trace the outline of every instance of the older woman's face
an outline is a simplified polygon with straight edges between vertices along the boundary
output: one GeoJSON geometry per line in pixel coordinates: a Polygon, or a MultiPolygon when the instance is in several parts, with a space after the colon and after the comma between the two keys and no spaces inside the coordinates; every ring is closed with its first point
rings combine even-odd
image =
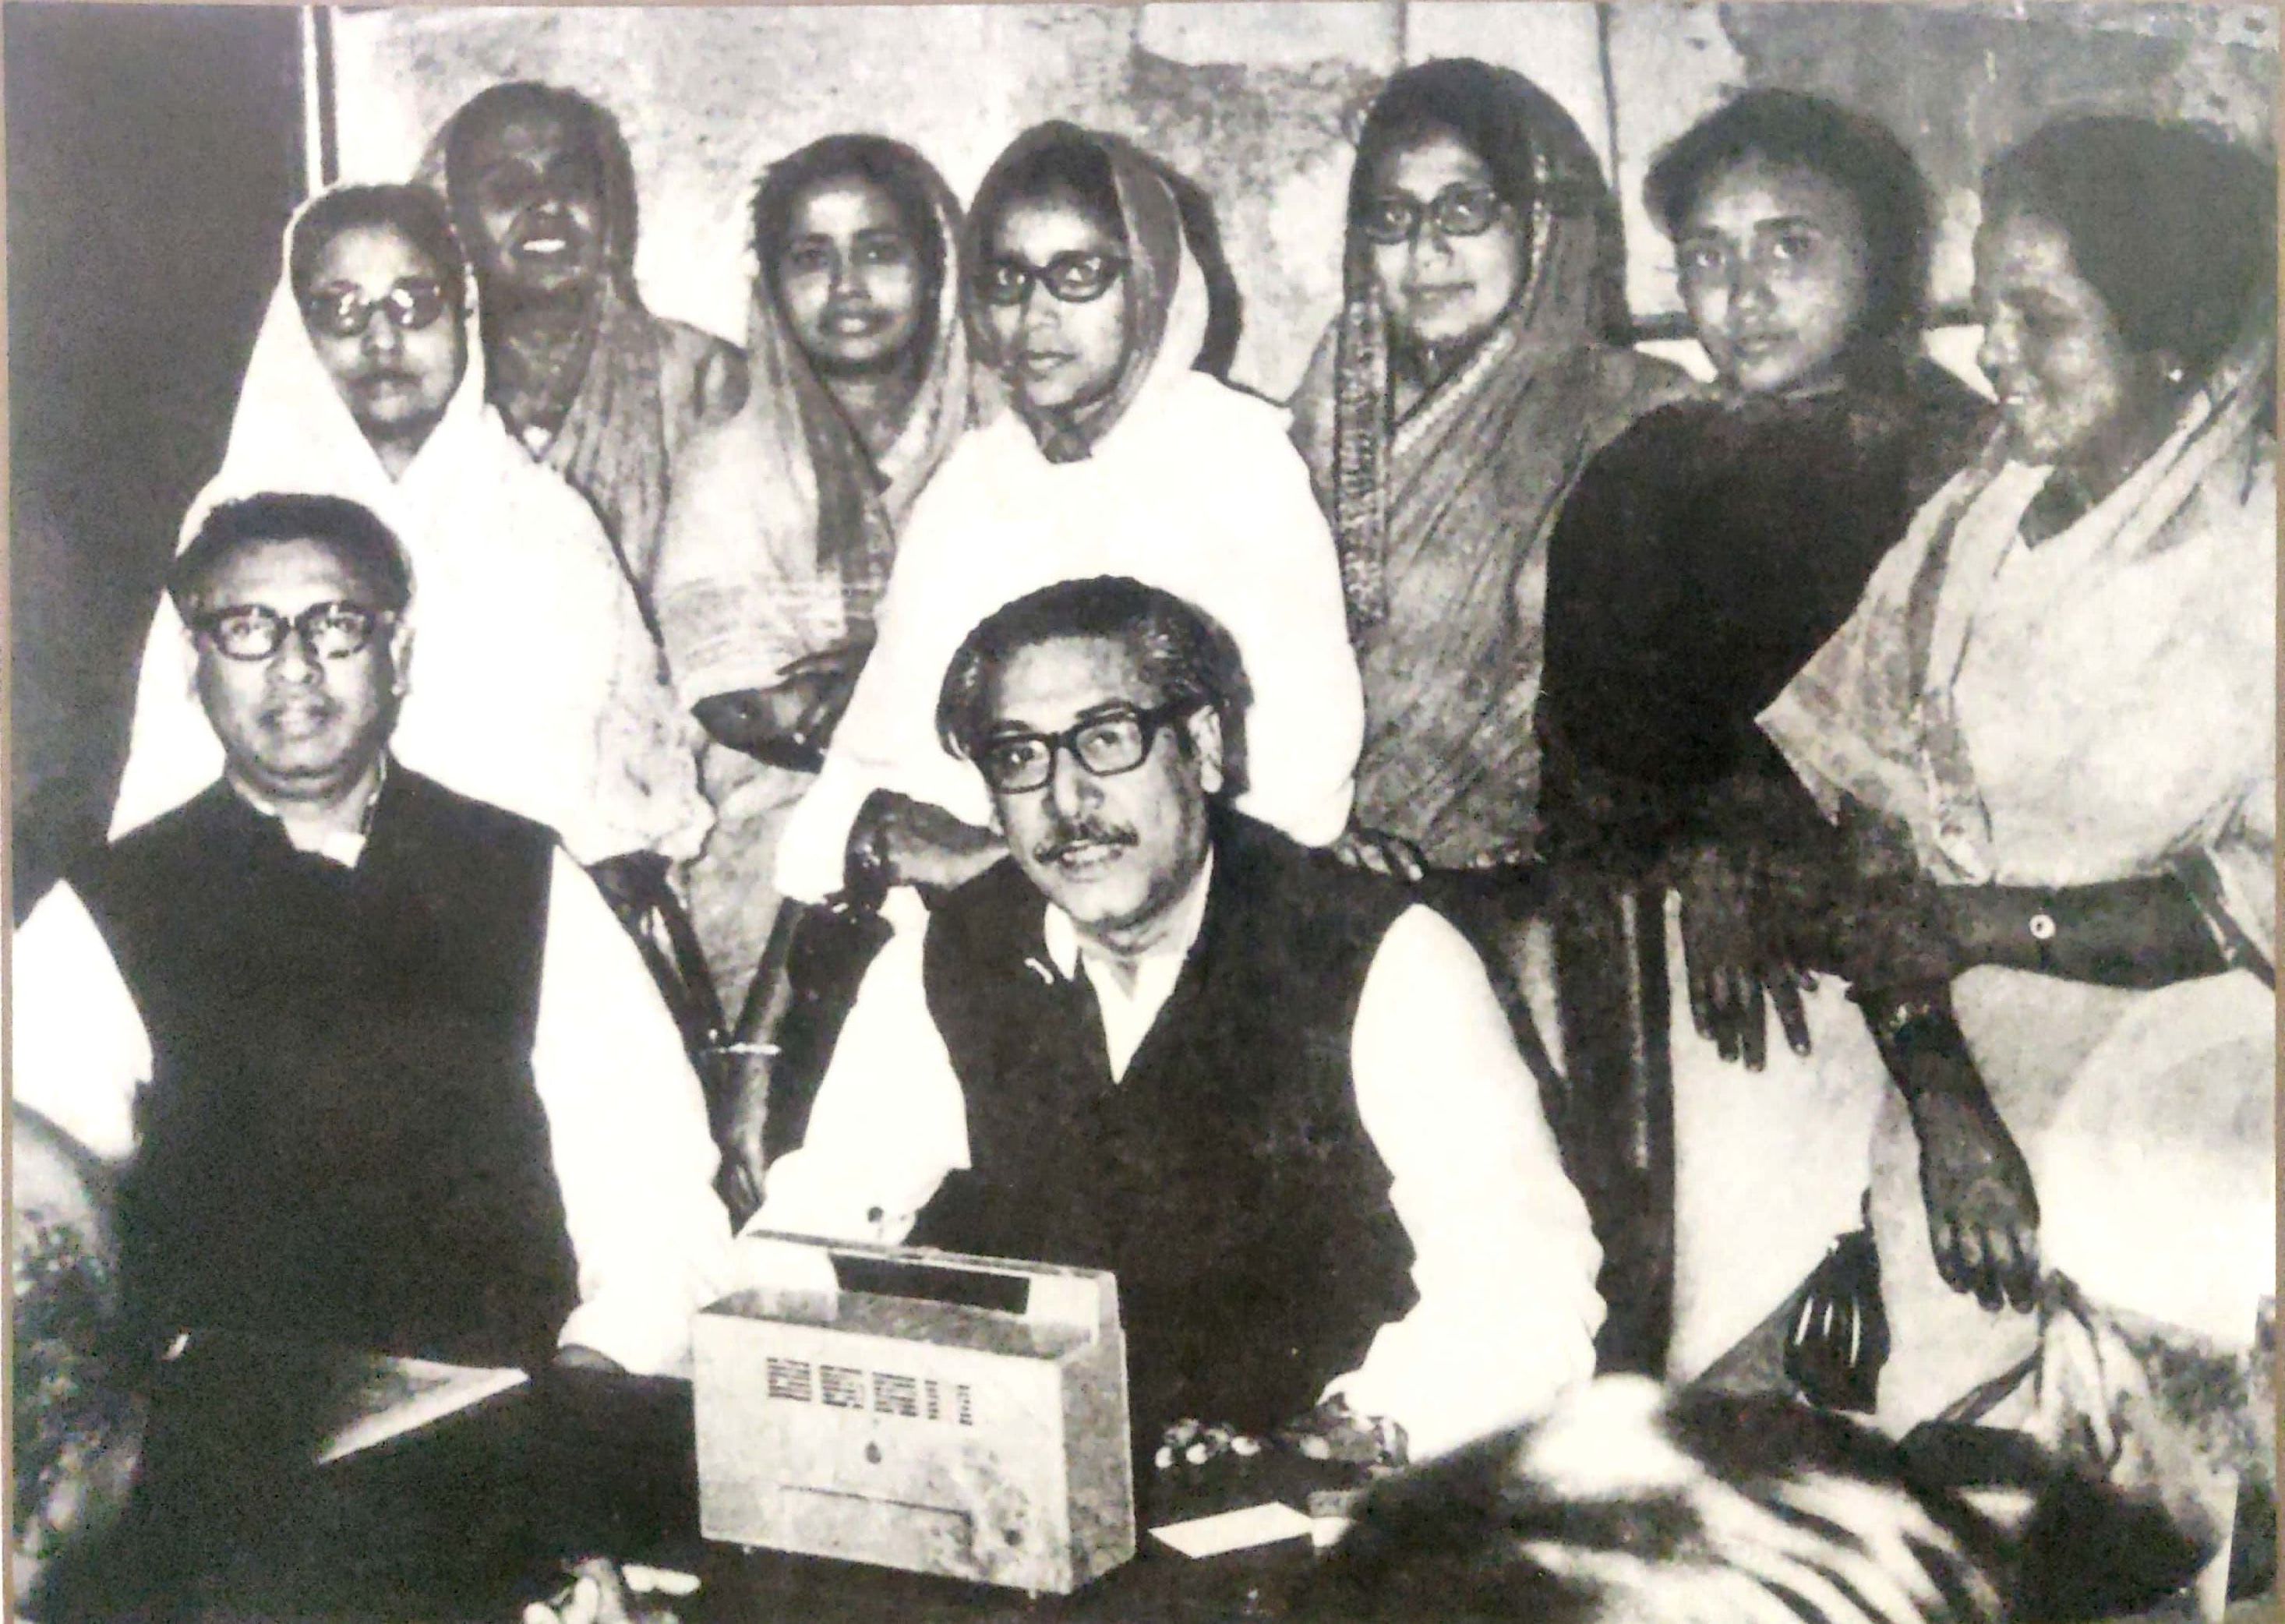
{"type": "Polygon", "coordinates": [[[1700,342],[1720,377],[1734,388],[1760,395],[1812,388],[1829,380],[1863,318],[1869,283],[1869,254],[1862,213],[1848,189],[1814,169],[1752,156],[1710,178],[1677,228],[1676,247],[1679,289],[1700,342]]]}
{"type": "Polygon", "coordinates": [[[1977,362],[1995,386],[2015,457],[2026,462],[2070,464],[2100,459],[2105,446],[2132,437],[2164,398],[2159,364],[2133,351],[2101,296],[2079,271],[2063,228],[2038,216],[2015,209],[1985,223],[1975,240],[1976,297],[1984,331],[1977,362]]]}
{"type": "Polygon", "coordinates": [[[377,446],[417,450],[448,407],[466,365],[466,349],[461,313],[443,298],[443,271],[406,233],[391,224],[351,226],[334,234],[316,256],[301,294],[306,329],[317,356],[368,441],[377,446]]]}
{"type": "Polygon", "coordinates": [[[920,326],[924,290],[914,224],[907,222],[886,191],[868,178],[828,177],[808,189],[794,203],[773,269],[781,311],[796,341],[821,373],[867,373],[898,363],[920,326]]]}
{"type": "Polygon", "coordinates": [[[1439,130],[1382,153],[1368,177],[1363,200],[1371,271],[1394,335],[1402,342],[1421,346],[1445,346],[1471,341],[1488,332],[1513,302],[1526,272],[1526,226],[1496,195],[1489,166],[1455,134],[1439,130]],[[1377,237],[1394,237],[1408,224],[1399,241],[1371,240],[1377,237]],[[1488,218],[1482,230],[1469,229],[1488,218]]]}
{"type": "Polygon", "coordinates": [[[471,239],[466,246],[489,295],[495,286],[534,295],[557,294],[585,286],[602,268],[605,208],[602,162],[566,121],[550,113],[533,111],[513,115],[475,132],[468,143],[461,213],[471,239]]]}
{"type": "Polygon", "coordinates": [[[1108,395],[1118,381],[1130,333],[1123,279],[1128,269],[1125,244],[1074,200],[1051,195],[1017,200],[1003,211],[990,234],[980,277],[985,314],[1009,384],[1025,403],[1036,409],[1058,410],[1086,404],[1108,395]]]}

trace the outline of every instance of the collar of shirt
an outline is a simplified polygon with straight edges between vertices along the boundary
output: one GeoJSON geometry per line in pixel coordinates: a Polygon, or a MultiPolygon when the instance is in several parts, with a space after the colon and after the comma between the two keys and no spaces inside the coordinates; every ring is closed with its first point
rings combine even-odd
{"type": "Polygon", "coordinates": [[[318,832],[314,844],[305,844],[296,837],[296,828],[279,809],[232,781],[231,788],[246,804],[263,815],[280,824],[294,848],[311,853],[349,869],[357,867],[368,840],[373,820],[389,773],[385,756],[378,765],[374,785],[361,811],[355,829],[326,829],[318,832]]]}
{"type": "Polygon", "coordinates": [[[1132,963],[1134,977],[1132,990],[1122,985],[1119,969],[1112,958],[1085,945],[1072,917],[1050,903],[1042,927],[1047,954],[1065,980],[1084,970],[1100,1010],[1113,1081],[1119,1080],[1171,992],[1202,927],[1213,871],[1211,851],[1200,873],[1177,906],[1174,929],[1155,946],[1132,963]]]}

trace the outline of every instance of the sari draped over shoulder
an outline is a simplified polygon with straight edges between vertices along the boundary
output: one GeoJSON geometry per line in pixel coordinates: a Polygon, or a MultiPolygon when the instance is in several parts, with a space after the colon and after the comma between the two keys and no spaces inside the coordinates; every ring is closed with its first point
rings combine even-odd
{"type": "Polygon", "coordinates": [[[791,335],[765,278],[757,277],[749,324],[750,386],[740,410],[697,435],[678,471],[655,577],[658,619],[677,692],[686,706],[717,694],[773,686],[789,663],[832,648],[871,642],[873,613],[895,556],[897,533],[917,495],[979,412],[958,300],[962,277],[959,207],[943,181],[918,153],[899,149],[937,211],[930,224],[941,239],[943,269],[918,388],[899,433],[877,460],[868,454],[791,335]]]}
{"type": "MultiPolygon", "coordinates": [[[[268,491],[335,495],[368,506],[399,537],[412,566],[414,654],[391,749],[405,764],[459,790],[549,824],[583,863],[648,848],[677,858],[696,851],[711,820],[697,788],[694,741],[663,680],[656,651],[600,524],[577,491],[525,455],[484,399],[483,359],[476,345],[444,414],[399,479],[389,477],[311,347],[289,279],[280,279],[251,352],[222,467],[186,514],[179,543],[185,545],[215,505],[268,491]]],[[[188,643],[171,600],[161,599],[144,655],[125,773],[112,820],[114,838],[191,798],[222,773],[222,748],[192,691],[188,643]]]]}
{"type": "MultiPolygon", "coordinates": [[[[655,315],[645,305],[634,281],[635,192],[632,160],[615,121],[597,107],[586,122],[598,135],[604,177],[603,274],[598,280],[590,345],[580,383],[561,423],[551,435],[523,435],[518,443],[588,500],[604,529],[647,616],[655,616],[657,566],[669,500],[681,450],[705,421],[734,409],[745,390],[745,362],[733,344],[687,324],[655,315]]],[[[434,136],[419,169],[419,180],[449,197],[446,154],[462,109],[434,136]]]]}
{"type": "MultiPolygon", "coordinates": [[[[687,709],[717,694],[774,687],[795,662],[837,649],[871,647],[875,612],[897,554],[898,537],[915,499],[970,423],[988,413],[989,391],[979,391],[959,311],[962,245],[958,204],[935,169],[917,152],[868,136],[868,157],[906,168],[909,193],[930,199],[943,265],[916,390],[898,435],[877,459],[872,457],[790,333],[766,279],[758,275],[749,316],[749,390],[738,412],[703,428],[679,460],[655,577],[656,619],[679,702],[687,709]]],[[[778,911],[771,875],[782,824],[815,775],[758,761],[725,745],[711,744],[704,754],[705,787],[718,812],[717,833],[688,875],[695,923],[718,987],[734,1001],[752,975],[778,911]]]]}
{"type": "MultiPolygon", "coordinates": [[[[1170,183],[1154,161],[1118,137],[1051,124],[1022,137],[1000,163],[1016,161],[1035,140],[1088,141],[1110,160],[1131,258],[1121,282],[1134,320],[1118,381],[1102,403],[1049,419],[1012,409],[962,436],[912,508],[877,614],[877,640],[835,734],[822,772],[786,826],[774,870],[782,894],[816,902],[842,887],[847,837],[867,797],[891,790],[985,826],[992,809],[974,767],[948,755],[934,730],[938,689],[958,645],[982,619],[1015,599],[1064,580],[1123,574],[1183,597],[1221,624],[1237,647],[1252,693],[1245,718],[1242,808],[1311,845],[1331,843],[1345,828],[1362,715],[1355,661],[1347,639],[1334,548],[1280,410],[1194,369],[1209,329],[1209,295],[1170,183]]],[[[985,365],[993,364],[987,331],[971,317],[970,339],[985,365]]]]}
{"type": "Polygon", "coordinates": [[[2274,993],[2276,733],[2274,441],[2262,409],[2273,387],[2273,340],[2265,335],[2226,361],[2185,405],[2171,435],[2123,484],[2059,534],[2028,545],[2020,523],[2049,473],[1991,454],[1940,491],[1874,575],[1855,615],[1760,719],[1828,808],[1854,800],[1898,829],[1928,874],[1942,883],[2064,887],[2174,873],[2186,881],[2234,961],[2226,972],[2147,991],[2103,987],[1984,966],[1956,979],[1953,1002],[1977,1067],[2030,1164],[2041,1209],[2039,1249],[2049,1291],[2039,1315],[1988,1314],[1936,1278],[1917,1179],[1918,1143],[1893,1102],[1875,1147],[1873,1212],[1895,1346],[1881,1385],[1881,1417],[1898,1428],[1928,1417],[2020,1363],[2038,1374],[2018,1395],[2032,1426],[2077,1443],[2116,1426],[2116,1400],[2131,1387],[2145,1428],[2179,1442],[2210,1424],[2213,1393],[2187,1407],[2165,1369],[2186,1357],[2246,1371],[2263,1303],[2275,1294],[2274,993]],[[2112,1365],[2085,1402],[2068,1403],[2073,1362],[2112,1365]]]}
{"type": "Polygon", "coordinates": [[[1334,527],[1366,694],[1367,732],[1356,785],[1359,821],[1411,839],[1434,865],[1452,867],[1533,845],[1540,763],[1532,724],[1541,677],[1547,537],[1562,500],[1591,454],[1645,412],[1691,390],[1684,373],[1610,341],[1619,325],[1621,243],[1615,202],[1578,127],[1553,100],[1515,74],[1483,70],[1519,106],[1507,122],[1528,133],[1536,191],[1529,224],[1529,268],[1513,308],[1466,361],[1394,422],[1386,318],[1373,287],[1362,240],[1352,231],[1346,257],[1344,308],[1321,342],[1293,403],[1296,437],[1334,527]]]}

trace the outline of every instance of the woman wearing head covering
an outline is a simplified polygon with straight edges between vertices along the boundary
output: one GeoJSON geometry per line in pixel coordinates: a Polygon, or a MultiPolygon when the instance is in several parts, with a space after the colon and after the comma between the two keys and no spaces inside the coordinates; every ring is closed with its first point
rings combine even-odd
{"type": "Polygon", "coordinates": [[[616,119],[597,103],[569,90],[521,81],[490,87],[461,107],[436,136],[420,177],[445,193],[482,290],[488,396],[529,453],[563,476],[595,509],[648,616],[672,463],[703,420],[734,408],[744,389],[743,359],[731,344],[646,310],[633,279],[638,208],[632,160],[616,119]]]}
{"type": "MultiPolygon", "coordinates": [[[[583,864],[646,851],[681,858],[697,850],[711,820],[696,787],[693,744],[659,673],[657,655],[596,519],[576,492],[523,453],[483,399],[483,352],[474,343],[475,293],[440,200],[422,187],[359,185],[321,195],[301,210],[285,238],[286,269],[254,343],[222,467],[193,505],[182,534],[186,541],[215,503],[271,490],[339,496],[370,507],[404,543],[413,571],[417,652],[392,748],[409,767],[554,827],[583,864]]],[[[220,775],[222,750],[191,690],[187,642],[171,605],[162,601],[144,657],[126,773],[113,817],[114,837],[181,804],[220,775]]]]}
{"type": "Polygon", "coordinates": [[[823,744],[874,639],[874,614],[897,553],[897,535],[919,492],[975,415],[966,332],[960,319],[960,212],[935,169],[909,147],[875,135],[834,135],[772,164],[754,198],[750,389],[740,411],[695,438],[679,465],[656,577],[657,616],[677,694],[711,735],[705,777],[720,820],[692,880],[698,925],[726,997],[751,973],[775,912],[769,870],[784,814],[812,782],[823,744]]]}
{"type": "Polygon", "coordinates": [[[1546,679],[1538,713],[1549,845],[1567,878],[1557,1001],[1574,1091],[1582,1098],[1637,1102],[1575,1121],[1577,1152],[1605,1165],[1610,1295],[1642,1313],[1614,1321],[1605,1353],[1637,1369],[1690,1376],[1784,1300],[1840,1231],[1856,1228],[1881,1072],[1857,1014],[1835,984],[1807,998],[1755,933],[1759,863],[1772,843],[1814,839],[1823,826],[1811,802],[1753,719],[1840,624],[1920,502],[1976,452],[1987,430],[1983,403],[1918,351],[1928,224],[1925,188],[1911,155],[1887,129],[1826,101],[1789,91],[1754,90],[1720,107],[1656,157],[1645,186],[1651,213],[1675,243],[1681,297],[1716,373],[1716,392],[1651,412],[1594,458],[1565,506],[1549,545],[1546,679]],[[1681,1186],[1653,1167],[1629,1177],[1626,1146],[1671,1134],[1681,1186]],[[1661,921],[1632,956],[1606,947],[1629,905],[1661,921]],[[1612,1024],[1605,1012],[1647,1008],[1653,996],[1676,1019],[1612,1024]],[[1764,1040],[1763,997],[1779,1015],[1784,1041],[1764,1040]],[[1763,1077],[1742,1087],[1721,1063],[1738,1060],[1763,1077]],[[1671,1326],[1651,1311],[1672,1291],[1671,1326]],[[1678,892],[1674,942],[1663,917],[1678,892]]]}
{"type": "Polygon", "coordinates": [[[797,809],[781,839],[775,874],[783,894],[817,901],[847,885],[851,863],[892,883],[956,883],[1000,855],[981,781],[945,751],[933,729],[935,701],[953,651],[985,615],[1027,592],[1062,579],[1121,573],[1177,593],[1214,616],[1235,639],[1252,686],[1242,807],[1307,843],[1329,843],[1345,827],[1361,719],[1355,667],[1344,634],[1335,556],[1281,412],[1197,370],[1213,314],[1207,279],[1174,180],[1154,161],[1117,137],[1051,122],[1021,136],[989,172],[970,212],[964,314],[978,357],[1006,383],[1012,410],[962,438],[914,506],[876,619],[878,637],[814,787],[797,809]]]}
{"type": "Polygon", "coordinates": [[[2209,1549],[2225,1537],[2237,1463],[2269,1460],[2246,1395],[2261,1304],[2274,1294],[2275,835],[2274,166],[2189,127],[2093,117],[2050,125],[1987,172],[1975,257],[1984,369],[1998,388],[2006,431],[1987,456],[1944,486],[1877,569],[1852,617],[1766,711],[1762,725],[1857,840],[1866,867],[1836,905],[1826,953],[1849,973],[1897,1086],[1875,1144],[1872,1216],[1894,1347],[1878,1396],[1882,1423],[1900,1429],[1951,1407],[2099,1452],[2098,1467],[2159,1497],[2209,1549]]]}
{"type": "Polygon", "coordinates": [[[1348,611],[1363,673],[1368,725],[1357,779],[1357,824],[1407,843],[1437,869],[1480,867],[1527,858],[1535,846],[1539,769],[1530,721],[1540,683],[1546,530],[1587,457],[1645,411],[1687,388],[1680,372],[1621,347],[1622,249],[1615,203],[1576,124],[1551,98],[1519,75],[1469,59],[1430,62],[1398,74],[1380,92],[1365,121],[1350,182],[1343,309],[1321,343],[1294,402],[1295,433],[1335,528],[1348,611]]]}

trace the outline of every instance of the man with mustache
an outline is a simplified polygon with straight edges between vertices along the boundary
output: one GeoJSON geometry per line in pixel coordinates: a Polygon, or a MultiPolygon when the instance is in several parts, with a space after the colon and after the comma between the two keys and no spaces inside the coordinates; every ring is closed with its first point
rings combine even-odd
{"type": "Polygon", "coordinates": [[[189,679],[224,749],[223,777],[187,803],[80,862],[34,909],[14,943],[13,1095],[120,1175],[119,1232],[124,1313],[145,1355],[204,1330],[481,1365],[612,1367],[667,1374],[687,1361],[689,1315],[709,1298],[729,1226],[710,1184],[717,1162],[698,1087],[661,997],[593,883],[544,826],[456,793],[392,760],[389,742],[412,673],[411,571],[396,537],[365,506],[334,497],[263,494],[216,506],[173,567],[168,587],[185,626],[189,679]]]}
{"type": "Polygon", "coordinates": [[[939,903],[923,932],[899,933],[868,970],[797,1149],[771,1170],[755,1229],[917,1243],[1111,1268],[1118,1276],[1135,1424],[1146,1453],[1172,1428],[1176,1451],[1288,1430],[1348,1455],[1431,1455],[1540,1410],[1591,1369],[1598,1252],[1483,966],[1455,929],[1390,880],[1340,867],[1229,806],[1243,781],[1245,677],[1228,636],[1181,599],[1123,577],[1100,577],[1049,586],[1002,608],[970,633],[949,667],[937,712],[941,739],[981,773],[1011,856],[939,903]]]}

